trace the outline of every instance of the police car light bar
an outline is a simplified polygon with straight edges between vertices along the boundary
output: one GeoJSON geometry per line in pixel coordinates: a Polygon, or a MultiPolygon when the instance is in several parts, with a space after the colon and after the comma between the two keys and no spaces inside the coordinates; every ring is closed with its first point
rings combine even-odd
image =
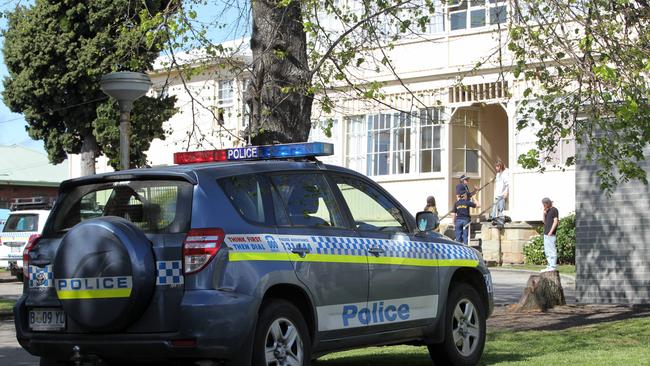
{"type": "Polygon", "coordinates": [[[253,146],[238,148],[174,153],[174,164],[188,164],[210,162],[232,161],[245,160],[260,160],[290,158],[297,158],[323,156],[333,155],[333,144],[329,143],[316,142],[298,143],[258,146],[253,146]]]}

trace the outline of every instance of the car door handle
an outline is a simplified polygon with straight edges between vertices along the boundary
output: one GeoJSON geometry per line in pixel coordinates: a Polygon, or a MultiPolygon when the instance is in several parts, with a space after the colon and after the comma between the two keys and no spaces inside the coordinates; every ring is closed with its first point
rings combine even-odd
{"type": "Polygon", "coordinates": [[[368,249],[367,249],[369,253],[374,254],[372,255],[378,256],[385,253],[384,249],[377,247],[372,247],[368,249]]]}
{"type": "Polygon", "coordinates": [[[291,248],[291,252],[295,254],[297,254],[302,258],[303,258],[307,255],[306,254],[310,253],[310,249],[305,247],[296,247],[292,249],[291,248]]]}

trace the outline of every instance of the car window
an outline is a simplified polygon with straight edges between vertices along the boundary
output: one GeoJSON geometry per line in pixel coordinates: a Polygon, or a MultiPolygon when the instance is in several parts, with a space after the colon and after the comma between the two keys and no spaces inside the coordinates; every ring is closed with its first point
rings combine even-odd
{"type": "Polygon", "coordinates": [[[7,220],[3,229],[3,232],[34,232],[38,231],[38,214],[11,214],[7,220]]]}
{"type": "Polygon", "coordinates": [[[114,216],[125,218],[147,233],[168,233],[183,232],[187,230],[191,209],[191,199],[192,185],[186,182],[174,181],[131,181],[89,185],[76,187],[73,191],[64,197],[61,206],[55,214],[54,231],[64,231],[82,221],[97,217],[114,216]]]}
{"type": "Polygon", "coordinates": [[[285,205],[277,190],[274,185],[271,185],[271,193],[274,209],[275,220],[277,225],[282,226],[290,226],[291,224],[285,205]]]}
{"type": "Polygon", "coordinates": [[[242,176],[237,176],[220,179],[219,182],[226,195],[230,200],[237,211],[246,219],[258,223],[266,223],[266,218],[263,200],[262,186],[260,183],[260,177],[256,175],[246,175],[242,176]]]}
{"type": "Polygon", "coordinates": [[[353,178],[336,175],[333,178],[347,205],[354,220],[357,229],[368,231],[408,232],[408,228],[401,212],[387,197],[365,182],[353,178]]]}
{"type": "Polygon", "coordinates": [[[325,178],[321,173],[307,173],[305,174],[294,174],[272,175],[271,180],[278,197],[286,211],[286,215],[293,226],[338,227],[345,227],[343,218],[325,178]]]}

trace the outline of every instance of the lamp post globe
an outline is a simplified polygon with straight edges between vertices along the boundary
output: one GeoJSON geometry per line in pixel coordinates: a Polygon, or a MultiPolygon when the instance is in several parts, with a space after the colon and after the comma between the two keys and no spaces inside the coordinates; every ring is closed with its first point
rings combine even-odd
{"type": "Polygon", "coordinates": [[[137,72],[122,71],[120,72],[113,72],[102,76],[100,83],[100,87],[103,92],[118,101],[120,112],[120,156],[121,166],[123,170],[129,168],[129,121],[130,113],[133,107],[133,102],[144,95],[150,88],[152,84],[148,75],[137,72]]]}

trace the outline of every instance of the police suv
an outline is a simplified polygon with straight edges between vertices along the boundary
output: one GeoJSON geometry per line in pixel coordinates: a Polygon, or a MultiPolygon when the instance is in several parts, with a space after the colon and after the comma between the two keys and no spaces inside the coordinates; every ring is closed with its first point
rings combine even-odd
{"type": "Polygon", "coordinates": [[[126,170],[65,181],[41,236],[31,240],[24,254],[25,273],[24,294],[14,308],[18,342],[31,353],[41,357],[41,365],[61,365],[94,362],[113,364],[143,360],[245,365],[306,365],[323,354],[349,348],[402,343],[426,345],[435,364],[472,365],[480,360],[486,336],[486,320],[493,308],[491,276],[478,252],[434,233],[435,219],[431,213],[421,212],[414,218],[397,201],[369,178],[344,168],[321,164],[315,157],[333,153],[331,144],[305,143],[180,153],[174,155],[175,167],[126,170]]]}

